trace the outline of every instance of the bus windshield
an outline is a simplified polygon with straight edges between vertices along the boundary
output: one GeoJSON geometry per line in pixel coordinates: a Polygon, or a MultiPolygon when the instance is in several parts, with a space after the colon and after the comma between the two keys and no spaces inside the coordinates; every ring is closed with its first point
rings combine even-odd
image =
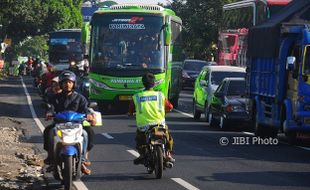
{"type": "Polygon", "coordinates": [[[50,39],[50,49],[51,51],[60,52],[82,52],[81,45],[81,43],[80,42],[75,40],[76,39],[64,38],[54,38],[50,39]]]}
{"type": "Polygon", "coordinates": [[[145,69],[152,70],[164,70],[163,43],[163,36],[162,32],[163,26],[163,18],[157,16],[139,15],[141,16],[131,15],[98,15],[97,17],[93,17],[92,24],[92,28],[91,65],[93,69],[92,71],[99,74],[103,74],[110,71],[127,70],[141,70],[145,69]]]}

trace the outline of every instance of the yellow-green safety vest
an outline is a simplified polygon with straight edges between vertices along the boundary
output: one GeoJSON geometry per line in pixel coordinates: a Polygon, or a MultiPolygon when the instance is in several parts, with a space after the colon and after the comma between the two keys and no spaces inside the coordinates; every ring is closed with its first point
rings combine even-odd
{"type": "Polygon", "coordinates": [[[145,91],[138,93],[133,96],[133,100],[135,105],[136,115],[136,122],[137,126],[140,131],[146,131],[144,130],[148,128],[148,126],[160,124],[165,124],[165,97],[162,92],[156,91],[145,91]]]}

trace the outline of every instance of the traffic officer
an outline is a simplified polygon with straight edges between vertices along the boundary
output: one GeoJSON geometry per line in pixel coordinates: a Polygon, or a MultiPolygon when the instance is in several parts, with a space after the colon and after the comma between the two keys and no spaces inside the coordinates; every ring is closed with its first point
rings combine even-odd
{"type": "Polygon", "coordinates": [[[145,132],[149,126],[161,124],[161,125],[165,126],[166,130],[166,134],[168,142],[167,143],[167,159],[172,162],[176,161],[172,157],[173,139],[168,131],[168,127],[165,123],[165,112],[171,111],[173,109],[173,105],[166,99],[162,92],[158,91],[154,91],[153,88],[155,84],[155,76],[151,73],[146,73],[142,78],[142,80],[145,90],[134,95],[132,101],[129,106],[129,115],[133,115],[134,112],[136,112],[136,123],[137,127],[136,134],[136,147],[140,155],[139,157],[134,160],[134,164],[138,164],[143,163],[145,151],[144,145],[146,144],[146,137],[145,132]]]}

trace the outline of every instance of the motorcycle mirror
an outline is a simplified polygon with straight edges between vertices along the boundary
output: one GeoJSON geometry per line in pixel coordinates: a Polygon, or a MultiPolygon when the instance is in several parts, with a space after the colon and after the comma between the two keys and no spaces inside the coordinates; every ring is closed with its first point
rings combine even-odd
{"type": "Polygon", "coordinates": [[[97,102],[90,102],[89,105],[90,108],[93,108],[97,107],[98,103],[97,105],[97,102]]]}

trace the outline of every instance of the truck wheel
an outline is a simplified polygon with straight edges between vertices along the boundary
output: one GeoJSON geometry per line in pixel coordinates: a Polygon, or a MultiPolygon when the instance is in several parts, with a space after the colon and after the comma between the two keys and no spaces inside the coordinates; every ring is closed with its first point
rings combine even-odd
{"type": "Polygon", "coordinates": [[[277,137],[278,132],[278,128],[270,127],[268,137],[275,138],[277,137]]]}
{"type": "Polygon", "coordinates": [[[263,138],[267,137],[266,136],[264,129],[265,127],[261,124],[259,124],[256,120],[255,123],[255,127],[254,132],[256,137],[257,136],[263,138]]]}
{"type": "Polygon", "coordinates": [[[297,136],[296,132],[286,132],[285,134],[288,140],[289,144],[294,145],[298,144],[297,136]]]}
{"type": "Polygon", "coordinates": [[[193,115],[195,120],[199,120],[201,116],[201,113],[198,109],[197,111],[195,100],[193,100],[193,115]]]}

